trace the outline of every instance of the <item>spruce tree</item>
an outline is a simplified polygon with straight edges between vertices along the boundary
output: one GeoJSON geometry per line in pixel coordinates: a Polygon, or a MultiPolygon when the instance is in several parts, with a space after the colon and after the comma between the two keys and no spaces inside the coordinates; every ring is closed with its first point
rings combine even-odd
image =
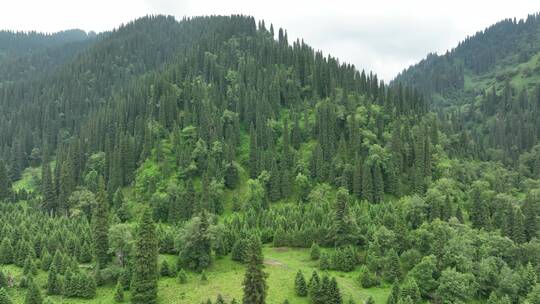
{"type": "Polygon", "coordinates": [[[387,299],[387,304],[396,304],[399,302],[400,298],[400,290],[399,283],[396,281],[395,281],[392,286],[390,294],[387,299]]]}
{"type": "Polygon", "coordinates": [[[92,232],[94,243],[94,251],[98,265],[102,268],[106,267],[110,259],[109,252],[109,242],[108,238],[109,222],[108,204],[104,181],[100,178],[97,200],[97,204],[93,211],[92,220],[92,232]]]}
{"type": "Polygon", "coordinates": [[[374,202],[374,196],[373,177],[371,169],[371,165],[366,161],[365,160],[363,165],[362,172],[362,199],[363,199],[369,202],[374,202]]]}
{"type": "Polygon", "coordinates": [[[115,302],[119,303],[124,301],[124,289],[122,284],[120,280],[119,280],[116,285],[114,297],[115,302]]]}
{"type": "Polygon", "coordinates": [[[388,282],[390,282],[399,281],[401,277],[401,265],[399,257],[396,252],[395,250],[391,249],[389,253],[388,252],[388,257],[386,267],[386,278],[388,282]]]}
{"type": "Polygon", "coordinates": [[[308,295],[308,291],[307,286],[303,273],[299,270],[296,275],[295,282],[295,291],[297,296],[304,297],[308,295]]]}
{"type": "Polygon", "coordinates": [[[263,270],[264,267],[263,262],[262,250],[260,240],[255,236],[251,236],[249,242],[247,253],[247,267],[243,282],[244,289],[243,300],[243,304],[262,304],[266,303],[267,288],[266,279],[267,275],[263,270]]]}
{"type": "Polygon", "coordinates": [[[8,281],[6,276],[2,270],[0,270],[0,288],[8,288],[8,281]]]}
{"type": "Polygon", "coordinates": [[[149,208],[145,208],[138,226],[135,243],[133,263],[133,279],[131,287],[132,294],[131,299],[132,303],[139,304],[152,304],[157,302],[158,258],[158,244],[155,225],[152,218],[152,213],[149,208]]]}
{"type": "Polygon", "coordinates": [[[319,259],[320,257],[320,249],[317,243],[313,243],[310,250],[310,256],[311,260],[315,261],[319,259]]]}
{"type": "Polygon", "coordinates": [[[0,246],[0,264],[5,264],[3,265],[12,264],[14,261],[14,252],[10,239],[6,238],[4,238],[1,243],[0,246]]]}
{"type": "Polygon", "coordinates": [[[0,287],[0,304],[13,304],[12,300],[11,299],[4,288],[0,287]]]}
{"type": "Polygon", "coordinates": [[[6,168],[4,161],[0,160],[0,201],[8,199],[10,195],[11,191],[11,181],[6,168]]]}
{"type": "Polygon", "coordinates": [[[29,283],[29,287],[27,292],[25,296],[24,304],[41,304],[43,303],[43,299],[40,292],[39,288],[36,283],[32,280],[29,283]]]}
{"type": "Polygon", "coordinates": [[[58,274],[58,272],[57,267],[53,264],[49,270],[48,274],[47,285],[46,283],[47,294],[50,295],[58,295],[62,294],[62,286],[60,278],[58,274]]]}
{"type": "Polygon", "coordinates": [[[55,194],[54,189],[50,164],[46,162],[42,162],[42,181],[41,185],[42,197],[42,207],[45,211],[49,213],[53,213],[57,211],[57,202],[55,194]]]}
{"type": "Polygon", "coordinates": [[[187,282],[187,277],[186,272],[182,269],[181,268],[178,272],[177,279],[180,284],[186,284],[187,282]]]}

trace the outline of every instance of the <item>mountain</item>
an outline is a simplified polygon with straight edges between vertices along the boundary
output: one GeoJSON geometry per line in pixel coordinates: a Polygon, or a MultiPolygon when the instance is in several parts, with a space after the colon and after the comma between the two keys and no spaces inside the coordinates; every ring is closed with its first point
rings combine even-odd
{"type": "Polygon", "coordinates": [[[537,145],[540,138],[540,85],[539,87],[540,15],[535,13],[524,20],[509,19],[501,21],[466,39],[455,48],[443,55],[431,54],[419,63],[407,69],[397,76],[394,82],[413,86],[422,91],[431,102],[431,108],[450,119],[458,121],[462,126],[455,132],[472,139],[473,153],[483,159],[501,161],[507,164],[517,165],[520,157],[530,158],[529,152],[537,145]]]}
{"type": "MultiPolygon", "coordinates": [[[[480,77],[531,61],[514,61],[515,47],[533,57],[534,44],[529,35],[537,28],[536,15],[523,22],[505,21],[473,37],[445,56],[432,56],[407,70],[388,86],[371,73],[316,51],[303,41],[288,42],[287,32],[248,15],[188,17],[181,20],[168,16],[146,16],[112,31],[56,43],[50,35],[33,34],[43,40],[26,52],[6,54],[0,63],[0,218],[0,299],[10,298],[16,303],[37,303],[38,294],[46,294],[49,301],[72,303],[113,303],[128,299],[133,303],[257,303],[349,303],[494,302],[534,302],[540,294],[536,279],[540,271],[538,215],[540,211],[540,178],[534,148],[516,161],[499,162],[480,150],[492,135],[481,132],[500,111],[470,118],[468,95],[480,106],[482,99],[464,89],[472,85],[481,90],[480,77]],[[502,37],[511,41],[505,49],[492,50],[493,61],[471,63],[467,59],[488,49],[502,37]],[[435,85],[423,76],[429,70],[442,79],[435,85]]],[[[524,122],[535,118],[520,106],[512,114],[524,122]]],[[[20,43],[5,42],[4,49],[16,49],[20,43]]]]}

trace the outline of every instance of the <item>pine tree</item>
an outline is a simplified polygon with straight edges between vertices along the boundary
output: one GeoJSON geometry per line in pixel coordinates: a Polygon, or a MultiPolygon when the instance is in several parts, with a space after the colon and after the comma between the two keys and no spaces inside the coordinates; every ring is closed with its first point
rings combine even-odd
{"type": "Polygon", "coordinates": [[[29,283],[29,287],[25,297],[24,304],[41,304],[43,303],[43,299],[40,292],[39,288],[36,283],[32,280],[29,283]]]}
{"type": "Polygon", "coordinates": [[[53,264],[49,270],[48,274],[48,278],[46,287],[48,296],[49,295],[58,295],[62,294],[62,286],[59,275],[58,276],[58,271],[55,265],[53,264]]]}
{"type": "Polygon", "coordinates": [[[0,304],[13,304],[12,300],[11,299],[4,288],[0,287],[0,304]]]}
{"type": "Polygon", "coordinates": [[[200,281],[203,283],[207,283],[208,282],[208,278],[206,274],[206,272],[207,271],[203,270],[202,269],[200,277],[200,281]]]}
{"type": "Polygon", "coordinates": [[[62,163],[60,171],[59,190],[58,197],[57,212],[60,212],[67,215],[68,209],[68,200],[71,193],[75,187],[75,179],[73,175],[73,167],[71,162],[72,161],[68,159],[62,163]]]}
{"type": "Polygon", "coordinates": [[[256,236],[251,236],[249,243],[247,254],[247,267],[243,283],[244,289],[243,304],[262,304],[266,303],[267,286],[266,281],[266,274],[263,270],[263,259],[260,241],[256,236]]]}
{"type": "Polygon", "coordinates": [[[42,181],[41,188],[43,197],[42,200],[42,206],[45,211],[49,213],[53,213],[57,211],[57,201],[55,195],[50,164],[46,162],[42,162],[42,181]]]}
{"type": "Polygon", "coordinates": [[[376,164],[372,167],[373,179],[373,200],[375,203],[379,203],[383,201],[384,197],[384,185],[383,176],[380,164],[376,164]]]}
{"type": "Polygon", "coordinates": [[[387,300],[387,304],[396,304],[399,302],[400,296],[400,290],[399,283],[396,281],[394,281],[390,294],[387,300]]]}
{"type": "Polygon", "coordinates": [[[153,222],[151,210],[149,208],[145,208],[138,226],[137,231],[134,251],[133,268],[133,279],[131,287],[132,295],[131,299],[132,303],[141,304],[151,304],[157,302],[158,258],[158,244],[155,226],[153,222]]]}
{"type": "Polygon", "coordinates": [[[0,201],[4,200],[9,198],[11,190],[11,181],[4,163],[1,159],[0,161],[0,201]]]}
{"type": "Polygon", "coordinates": [[[13,248],[11,244],[11,242],[8,238],[4,238],[1,243],[0,246],[0,264],[5,264],[3,265],[12,264],[14,261],[14,255],[13,248]]]}
{"type": "Polygon", "coordinates": [[[310,256],[311,260],[315,261],[319,259],[320,257],[320,249],[317,243],[313,243],[310,250],[310,256]]]}
{"type": "Polygon", "coordinates": [[[400,294],[400,299],[402,300],[407,298],[411,299],[413,303],[419,303],[421,299],[420,291],[416,282],[414,278],[408,278],[401,287],[400,294]]]}
{"type": "Polygon", "coordinates": [[[295,282],[295,291],[297,296],[304,297],[308,295],[308,291],[306,282],[304,277],[301,271],[299,270],[296,275],[295,282]]]}
{"type": "Polygon", "coordinates": [[[525,220],[523,214],[519,208],[515,208],[517,209],[514,212],[514,218],[512,230],[512,234],[511,238],[517,243],[520,244],[525,242],[526,240],[525,220]]]}
{"type": "Polygon", "coordinates": [[[386,274],[386,278],[388,282],[390,282],[399,281],[401,277],[401,266],[399,258],[395,250],[391,249],[389,253],[388,254],[388,258],[386,266],[387,269],[386,274]]]}
{"type": "Polygon", "coordinates": [[[335,278],[333,276],[332,279],[330,281],[329,294],[329,298],[330,302],[328,303],[337,304],[343,304],[343,301],[339,287],[335,278]]]}
{"type": "Polygon", "coordinates": [[[181,268],[178,272],[177,279],[180,284],[186,284],[187,282],[187,276],[184,270],[182,269],[181,268]]]}
{"type": "Polygon", "coordinates": [[[94,251],[98,265],[102,268],[106,267],[110,259],[109,252],[109,242],[108,238],[109,224],[109,219],[108,204],[105,187],[103,179],[100,179],[97,200],[97,204],[93,211],[92,220],[92,232],[94,243],[94,251]]]}
{"type": "Polygon", "coordinates": [[[259,172],[259,165],[258,152],[257,137],[255,129],[253,123],[250,128],[250,135],[249,156],[249,170],[250,176],[251,178],[255,178],[258,176],[259,172]]]}
{"type": "Polygon", "coordinates": [[[8,283],[7,278],[3,271],[1,269],[0,272],[0,288],[8,288],[8,283]]]}
{"type": "Polygon", "coordinates": [[[366,161],[365,160],[363,165],[362,172],[362,199],[363,199],[369,202],[374,202],[374,196],[373,177],[370,164],[366,161]]]}
{"type": "Polygon", "coordinates": [[[217,296],[215,304],[226,304],[224,299],[222,295],[221,294],[217,294],[219,295],[217,296]]]}
{"type": "Polygon", "coordinates": [[[168,260],[163,260],[163,261],[160,268],[160,274],[162,277],[166,277],[170,276],[171,272],[169,265],[167,261],[168,260]]]}
{"type": "Polygon", "coordinates": [[[124,288],[120,280],[119,280],[116,285],[116,287],[114,297],[115,302],[119,303],[124,301],[124,288]]]}
{"type": "Polygon", "coordinates": [[[320,284],[320,281],[318,273],[315,271],[314,270],[308,284],[308,293],[313,299],[313,297],[317,292],[319,288],[320,284]]]}

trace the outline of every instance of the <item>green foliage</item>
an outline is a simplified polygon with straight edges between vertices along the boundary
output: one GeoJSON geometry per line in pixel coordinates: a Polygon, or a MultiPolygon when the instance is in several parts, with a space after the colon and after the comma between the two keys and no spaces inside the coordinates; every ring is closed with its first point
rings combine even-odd
{"type": "Polygon", "coordinates": [[[317,243],[313,243],[310,250],[310,258],[315,261],[319,259],[321,254],[320,251],[320,249],[317,243]]]}
{"type": "Polygon", "coordinates": [[[243,282],[243,304],[262,304],[266,303],[266,299],[268,288],[266,281],[267,274],[263,270],[264,266],[260,240],[255,236],[251,236],[249,240],[246,259],[247,266],[243,282]]]}
{"type": "Polygon", "coordinates": [[[206,268],[211,264],[211,239],[209,229],[208,217],[205,212],[199,217],[195,217],[187,223],[185,225],[181,239],[180,258],[184,266],[189,269],[197,271],[201,271],[206,268]]]}
{"type": "Polygon", "coordinates": [[[11,299],[6,291],[4,287],[0,287],[0,304],[11,304],[13,303],[11,299]]]}
{"type": "Polygon", "coordinates": [[[31,280],[29,284],[28,290],[25,296],[24,303],[25,304],[41,304],[43,303],[43,299],[40,291],[39,288],[36,283],[32,280],[31,280]]]}
{"type": "Polygon", "coordinates": [[[305,280],[303,273],[300,271],[298,271],[295,278],[295,291],[296,295],[302,297],[306,297],[308,294],[308,287],[305,280]]]}
{"type": "Polygon", "coordinates": [[[476,291],[475,283],[474,278],[472,274],[463,274],[458,272],[454,269],[445,269],[442,273],[439,282],[439,286],[437,289],[437,295],[442,299],[443,303],[465,303],[473,297],[476,291]]]}
{"type": "Polygon", "coordinates": [[[134,252],[133,279],[131,285],[131,299],[132,303],[141,303],[149,304],[157,302],[157,291],[158,269],[157,261],[158,253],[158,249],[157,238],[154,224],[152,218],[151,209],[145,208],[137,228],[136,238],[134,252]]]}
{"type": "Polygon", "coordinates": [[[360,270],[360,273],[358,277],[358,280],[360,284],[363,288],[369,288],[380,285],[380,279],[366,267],[362,267],[360,270]]]}
{"type": "Polygon", "coordinates": [[[110,259],[109,252],[109,243],[108,236],[109,224],[108,201],[106,197],[104,181],[100,178],[97,200],[97,204],[93,211],[92,220],[92,231],[94,242],[94,251],[98,265],[102,268],[106,266],[110,259]]]}
{"type": "Polygon", "coordinates": [[[114,298],[115,302],[119,303],[123,302],[125,297],[124,294],[124,288],[120,280],[116,285],[114,296],[114,298]]]}

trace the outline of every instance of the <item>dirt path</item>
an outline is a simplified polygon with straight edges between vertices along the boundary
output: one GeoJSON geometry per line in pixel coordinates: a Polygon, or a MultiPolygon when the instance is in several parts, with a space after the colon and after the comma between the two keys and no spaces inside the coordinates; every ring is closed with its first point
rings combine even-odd
{"type": "Polygon", "coordinates": [[[264,259],[264,263],[265,265],[281,267],[284,268],[289,268],[285,264],[277,260],[271,259],[264,259]]]}

